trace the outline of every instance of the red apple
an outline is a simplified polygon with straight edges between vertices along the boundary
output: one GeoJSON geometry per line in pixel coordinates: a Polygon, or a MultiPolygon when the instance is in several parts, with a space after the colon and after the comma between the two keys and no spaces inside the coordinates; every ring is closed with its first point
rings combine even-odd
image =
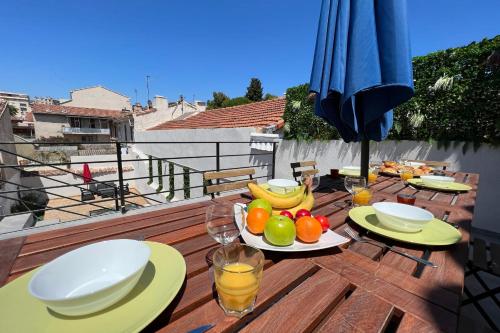
{"type": "Polygon", "coordinates": [[[326,232],[330,227],[329,221],[327,217],[319,215],[314,217],[317,221],[319,221],[322,227],[323,232],[326,232]]]}
{"type": "Polygon", "coordinates": [[[301,209],[297,211],[295,215],[295,219],[299,219],[301,217],[307,216],[311,216],[310,210],[309,212],[307,209],[301,209]]]}
{"type": "Polygon", "coordinates": [[[294,217],[293,219],[293,214],[290,212],[286,210],[284,210],[280,212],[280,215],[285,216],[289,218],[293,221],[294,217]]]}

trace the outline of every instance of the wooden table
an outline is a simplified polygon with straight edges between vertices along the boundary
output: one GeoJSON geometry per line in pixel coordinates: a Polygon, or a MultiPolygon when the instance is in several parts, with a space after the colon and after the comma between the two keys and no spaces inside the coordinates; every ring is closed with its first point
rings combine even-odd
{"type": "MultiPolygon", "coordinates": [[[[214,202],[210,200],[136,215],[128,215],[103,222],[89,224],[0,241],[0,286],[5,283],[62,254],[85,244],[107,239],[144,237],[148,240],[170,244],[184,255],[187,266],[187,279],[176,299],[158,318],[147,327],[146,331],[183,332],[207,324],[216,324],[210,332],[228,331],[257,332],[298,332],[315,330],[319,332],[356,331],[376,332],[381,331],[412,332],[457,331],[457,317],[464,281],[464,265],[466,261],[470,226],[474,208],[478,179],[478,174],[455,173],[454,177],[474,187],[472,191],[458,195],[406,188],[398,178],[380,177],[373,186],[376,201],[387,200],[395,201],[397,193],[416,193],[418,205],[432,211],[437,217],[459,226],[463,239],[454,246],[430,248],[394,242],[387,239],[376,238],[434,262],[439,268],[425,267],[399,255],[369,244],[354,243],[344,247],[314,252],[288,254],[265,251],[266,261],[264,274],[254,313],[240,319],[225,316],[215,300],[205,257],[206,252],[217,245],[205,231],[205,208],[214,202]]],[[[348,198],[341,179],[333,180],[325,176],[317,192],[314,213],[328,216],[333,230],[342,233],[346,223],[362,232],[347,217],[347,211],[333,205],[348,198]]],[[[214,199],[247,203],[247,198],[239,194],[214,199]]]]}

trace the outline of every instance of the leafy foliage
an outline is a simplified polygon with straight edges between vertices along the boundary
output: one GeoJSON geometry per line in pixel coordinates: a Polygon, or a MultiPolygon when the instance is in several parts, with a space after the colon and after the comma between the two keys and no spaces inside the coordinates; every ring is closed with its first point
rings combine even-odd
{"type": "Polygon", "coordinates": [[[269,100],[277,98],[277,96],[275,95],[269,94],[271,93],[266,93],[263,99],[264,100],[269,100]]]}
{"type": "MultiPolygon", "coordinates": [[[[492,39],[470,44],[464,47],[449,49],[414,58],[413,62],[415,93],[415,97],[394,109],[394,125],[389,135],[389,139],[398,140],[435,140],[439,142],[460,141],[472,142],[475,148],[481,143],[500,144],[500,55],[500,35],[492,39]]],[[[339,138],[338,131],[314,114],[313,103],[308,97],[308,84],[287,89],[287,102],[284,116],[285,124],[285,139],[309,140],[318,139],[322,140],[339,138]]]]}
{"type": "Polygon", "coordinates": [[[253,103],[246,97],[237,97],[228,100],[223,103],[221,107],[230,107],[240,105],[248,104],[249,103],[253,103]]]}
{"type": "Polygon", "coordinates": [[[189,199],[190,197],[190,169],[187,167],[183,167],[183,183],[184,199],[189,199]]]}
{"type": "Polygon", "coordinates": [[[14,106],[9,104],[8,103],[7,108],[11,117],[12,115],[13,117],[17,115],[18,113],[18,109],[14,106]]]}
{"type": "Polygon", "coordinates": [[[158,182],[158,187],[156,190],[157,193],[161,192],[163,189],[163,175],[162,160],[157,160],[157,164],[158,182]]]}
{"type": "Polygon", "coordinates": [[[251,78],[249,86],[247,88],[247,92],[245,96],[247,98],[251,101],[254,102],[261,101],[263,98],[263,90],[261,81],[257,78],[251,78]]]}
{"type": "Polygon", "coordinates": [[[314,102],[308,98],[309,92],[309,87],[307,83],[296,87],[289,88],[286,93],[286,103],[284,115],[285,127],[284,127],[286,139],[308,140],[324,140],[341,138],[335,128],[319,117],[314,115],[314,102]]]}
{"type": "Polygon", "coordinates": [[[148,176],[149,176],[147,184],[149,185],[153,183],[153,166],[152,157],[150,154],[148,157],[148,176]]]}
{"type": "Polygon", "coordinates": [[[166,197],[168,201],[169,201],[173,199],[175,194],[174,187],[175,183],[174,178],[174,164],[171,162],[169,162],[169,193],[167,197],[166,197]]]}
{"type": "Polygon", "coordinates": [[[452,140],[477,142],[500,143],[500,129],[498,125],[500,117],[500,66],[496,63],[491,63],[488,59],[495,51],[500,49],[500,35],[490,40],[486,40],[463,47],[449,49],[413,59],[415,95],[412,99],[394,110],[394,120],[395,124],[389,138],[398,139],[452,141],[452,140]]]}
{"type": "Polygon", "coordinates": [[[207,105],[207,109],[214,109],[222,107],[223,103],[229,100],[230,98],[222,92],[213,92],[213,99],[208,101],[207,105]]]}

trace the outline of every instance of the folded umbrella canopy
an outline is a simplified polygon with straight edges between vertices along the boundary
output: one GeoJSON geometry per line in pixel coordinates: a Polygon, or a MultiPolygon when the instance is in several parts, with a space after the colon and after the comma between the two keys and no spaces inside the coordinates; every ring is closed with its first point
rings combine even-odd
{"type": "Polygon", "coordinates": [[[368,140],[380,141],[386,138],[392,126],[392,109],[411,98],[413,94],[413,77],[406,9],[406,0],[323,0],[319,22],[310,86],[310,91],[316,93],[315,113],[337,128],[345,142],[362,141],[364,146],[362,150],[362,175],[366,176],[368,171],[368,140]]]}

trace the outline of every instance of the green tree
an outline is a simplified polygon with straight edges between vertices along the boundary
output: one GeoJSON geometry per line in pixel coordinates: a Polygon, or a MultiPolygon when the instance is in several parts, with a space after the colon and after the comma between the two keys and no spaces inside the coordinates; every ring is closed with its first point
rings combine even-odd
{"type": "Polygon", "coordinates": [[[263,90],[261,81],[257,78],[251,78],[249,86],[247,88],[247,92],[245,96],[247,98],[251,101],[255,102],[257,101],[261,101],[263,98],[263,90]]]}
{"type": "Polygon", "coordinates": [[[269,100],[277,98],[277,96],[275,95],[269,94],[271,93],[266,93],[263,99],[265,100],[269,100]]]}
{"type": "Polygon", "coordinates": [[[222,92],[213,92],[213,99],[208,101],[207,105],[207,109],[214,109],[222,107],[223,103],[229,100],[230,98],[222,92]]]}
{"type": "Polygon", "coordinates": [[[18,113],[18,109],[15,107],[11,105],[7,105],[7,107],[11,116],[16,116],[18,113]]]}
{"type": "Polygon", "coordinates": [[[222,104],[222,107],[230,107],[234,106],[247,104],[253,102],[248,99],[249,98],[242,96],[244,97],[238,97],[227,100],[222,104]]]}

